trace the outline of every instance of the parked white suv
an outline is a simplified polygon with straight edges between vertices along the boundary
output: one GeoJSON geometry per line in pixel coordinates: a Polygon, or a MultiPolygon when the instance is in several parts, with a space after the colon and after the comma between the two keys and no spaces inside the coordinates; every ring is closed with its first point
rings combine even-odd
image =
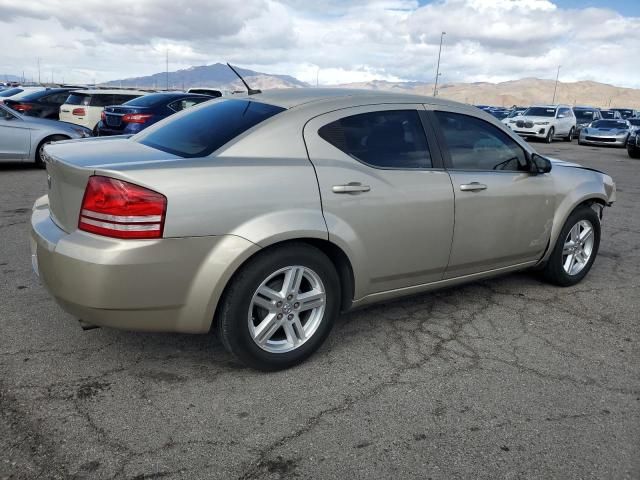
{"type": "Polygon", "coordinates": [[[547,143],[551,143],[554,138],[561,137],[566,141],[571,141],[576,127],[576,119],[572,109],[569,105],[540,105],[529,107],[521,116],[516,118],[516,122],[508,124],[516,133],[525,138],[535,138],[544,139],[547,143]]]}
{"type": "Polygon", "coordinates": [[[76,124],[94,130],[101,119],[101,114],[105,106],[120,105],[128,101],[144,95],[149,92],[134,90],[114,90],[84,90],[71,92],[65,103],[60,107],[59,120],[76,124]]]}

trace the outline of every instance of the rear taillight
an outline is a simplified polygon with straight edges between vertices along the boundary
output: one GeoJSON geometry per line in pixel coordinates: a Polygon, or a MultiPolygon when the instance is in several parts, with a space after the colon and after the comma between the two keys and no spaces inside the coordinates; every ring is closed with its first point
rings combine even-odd
{"type": "Polygon", "coordinates": [[[83,108],[75,108],[72,110],[72,114],[78,116],[85,116],[86,114],[85,109],[83,108]]]}
{"type": "Polygon", "coordinates": [[[20,112],[26,112],[32,109],[34,107],[33,106],[29,104],[17,103],[19,104],[15,104],[12,108],[17,111],[20,112]]]}
{"type": "Polygon", "coordinates": [[[145,123],[153,116],[150,114],[126,114],[122,117],[122,121],[128,123],[136,123],[140,124],[145,123]]]}
{"type": "Polygon", "coordinates": [[[104,111],[102,111],[101,114],[101,121],[105,122],[106,120],[106,115],[104,111]]]}
{"type": "Polygon", "coordinates": [[[81,230],[109,237],[129,239],[138,239],[161,238],[163,232],[167,201],[165,196],[159,193],[125,181],[103,176],[90,176],[87,184],[82,203],[78,227],[81,230]]]}

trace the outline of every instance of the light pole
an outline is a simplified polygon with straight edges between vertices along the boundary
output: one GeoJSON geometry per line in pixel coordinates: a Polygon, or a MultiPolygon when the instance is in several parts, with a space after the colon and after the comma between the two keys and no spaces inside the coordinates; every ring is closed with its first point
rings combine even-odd
{"type": "Polygon", "coordinates": [[[446,35],[446,32],[442,31],[441,34],[439,51],[437,63],[437,68],[434,85],[434,89],[433,96],[437,96],[437,91],[438,79],[440,75],[439,68],[440,63],[443,40],[444,35],[446,35]]]}
{"type": "Polygon", "coordinates": [[[554,90],[553,99],[551,103],[555,105],[555,101],[558,83],[559,75],[559,73],[561,66],[560,64],[557,69],[557,74],[555,82],[554,90]]]}

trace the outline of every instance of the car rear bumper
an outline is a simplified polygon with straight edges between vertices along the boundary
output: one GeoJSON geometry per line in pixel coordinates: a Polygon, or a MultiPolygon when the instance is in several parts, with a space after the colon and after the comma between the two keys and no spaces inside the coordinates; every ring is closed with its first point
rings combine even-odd
{"type": "Polygon", "coordinates": [[[55,224],[50,217],[47,199],[43,197],[35,203],[31,221],[32,266],[44,285],[62,308],[87,324],[142,331],[169,331],[189,333],[203,333],[209,331],[217,303],[228,280],[240,264],[260,248],[241,237],[231,235],[158,239],[154,240],[123,240],[106,238],[79,231],[66,233],[55,224]]]}

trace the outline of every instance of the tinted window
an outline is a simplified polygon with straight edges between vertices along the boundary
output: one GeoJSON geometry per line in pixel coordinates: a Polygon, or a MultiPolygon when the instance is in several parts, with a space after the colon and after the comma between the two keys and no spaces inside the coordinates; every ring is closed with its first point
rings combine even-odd
{"type": "Polygon", "coordinates": [[[447,112],[435,112],[450,154],[452,168],[466,170],[527,170],[527,163],[524,150],[511,138],[504,132],[491,124],[475,117],[447,112]]]}
{"type": "Polygon", "coordinates": [[[143,107],[149,107],[165,102],[169,102],[175,97],[165,94],[160,93],[156,94],[150,94],[142,96],[126,102],[126,105],[130,106],[143,107]]]}
{"type": "Polygon", "coordinates": [[[89,105],[91,98],[90,96],[81,94],[75,94],[71,93],[65,101],[65,104],[74,105],[89,105]]]}
{"type": "Polygon", "coordinates": [[[589,122],[597,118],[594,110],[583,110],[577,109],[573,111],[577,120],[580,122],[589,122]]]}
{"type": "Polygon", "coordinates": [[[284,110],[284,108],[257,102],[245,100],[224,100],[212,102],[161,125],[156,128],[152,127],[136,136],[136,140],[145,145],[173,154],[184,157],[199,157],[208,155],[247,130],[270,117],[284,110]]]}
{"type": "Polygon", "coordinates": [[[640,126],[640,118],[631,118],[627,120],[631,125],[636,126],[640,126]]]}
{"type": "Polygon", "coordinates": [[[23,92],[23,89],[17,88],[10,88],[12,89],[5,90],[1,92],[0,93],[0,97],[7,97],[12,96],[19,93],[23,92]]]}
{"type": "MultiPolygon", "coordinates": [[[[60,105],[64,104],[67,99],[69,95],[69,92],[60,92],[62,93],[57,93],[49,95],[43,98],[42,97],[42,102],[46,103],[55,104],[60,104],[60,105]]],[[[25,97],[26,100],[29,97],[25,97]]]]}
{"type": "Polygon", "coordinates": [[[525,111],[523,115],[528,116],[553,117],[555,117],[556,113],[556,108],[536,107],[531,107],[525,111]]]}
{"type": "Polygon", "coordinates": [[[204,101],[210,100],[210,98],[194,97],[190,98],[187,98],[173,102],[167,106],[177,112],[191,107],[203,102],[204,101]]]}
{"type": "Polygon", "coordinates": [[[426,137],[417,110],[404,110],[402,111],[384,111],[361,114],[345,117],[324,126],[318,132],[320,137],[353,158],[374,167],[383,168],[413,169],[418,168],[430,168],[432,164],[426,137]]]}
{"type": "Polygon", "coordinates": [[[0,108],[0,118],[4,119],[9,118],[14,118],[14,116],[3,108],[0,108]]]}

